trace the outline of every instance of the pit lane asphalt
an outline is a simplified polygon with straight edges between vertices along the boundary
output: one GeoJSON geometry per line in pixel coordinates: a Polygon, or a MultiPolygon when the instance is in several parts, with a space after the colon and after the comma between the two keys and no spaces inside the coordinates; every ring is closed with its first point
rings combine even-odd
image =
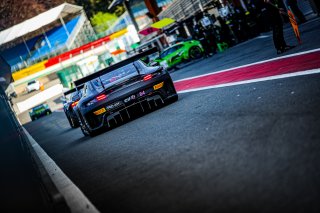
{"type": "Polygon", "coordinates": [[[101,212],[264,212],[320,212],[320,182],[320,74],[303,76],[181,94],[179,101],[93,138],[84,137],[79,129],[71,130],[63,112],[57,112],[24,126],[67,175],[85,194],[101,212]]]}
{"type": "MultiPolygon", "coordinates": [[[[320,102],[320,74],[291,78],[182,94],[179,101],[94,138],[84,138],[79,129],[74,130],[70,129],[64,114],[60,112],[25,125],[27,129],[49,155],[94,204],[101,212],[253,212],[273,212],[277,211],[288,212],[319,212],[320,184],[319,152],[320,126],[319,116],[320,102]]],[[[236,46],[224,52],[207,59],[191,63],[179,70],[171,73],[174,80],[276,57],[270,33],[263,37],[254,39],[236,46]]],[[[290,54],[320,47],[319,35],[320,31],[318,18],[301,26],[303,44],[285,53],[290,54]]],[[[285,33],[289,44],[296,43],[291,31],[288,27],[285,33]]]]}
{"type": "Polygon", "coordinates": [[[278,56],[273,45],[272,32],[264,33],[260,36],[242,43],[231,48],[222,53],[216,54],[204,60],[194,61],[180,66],[181,69],[172,72],[171,75],[174,81],[186,78],[227,69],[252,63],[259,61],[266,60],[299,52],[311,50],[316,48],[320,48],[320,18],[315,18],[299,26],[302,40],[302,45],[297,45],[297,40],[290,25],[286,24],[284,28],[284,32],[286,43],[289,45],[297,46],[296,47],[278,56]]]}

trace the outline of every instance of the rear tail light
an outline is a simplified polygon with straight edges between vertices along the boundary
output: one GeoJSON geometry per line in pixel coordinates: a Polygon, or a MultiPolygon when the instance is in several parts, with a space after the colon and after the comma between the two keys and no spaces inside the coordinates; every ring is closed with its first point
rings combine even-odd
{"type": "Polygon", "coordinates": [[[73,108],[77,105],[79,101],[76,101],[71,104],[72,108],[73,108]]]}
{"type": "Polygon", "coordinates": [[[99,95],[87,103],[86,106],[88,107],[98,102],[106,99],[107,97],[107,95],[105,94],[101,94],[99,95]]]}
{"type": "Polygon", "coordinates": [[[105,99],[108,97],[104,94],[102,94],[96,97],[97,102],[98,101],[100,101],[105,99]]]}
{"type": "Polygon", "coordinates": [[[149,75],[145,75],[143,78],[143,81],[147,81],[151,79],[152,79],[152,74],[147,74],[149,75]]]}

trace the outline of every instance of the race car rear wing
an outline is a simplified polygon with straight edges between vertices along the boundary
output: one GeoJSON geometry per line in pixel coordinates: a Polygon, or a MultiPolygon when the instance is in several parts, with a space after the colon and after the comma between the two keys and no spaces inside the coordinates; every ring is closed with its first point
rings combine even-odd
{"type": "Polygon", "coordinates": [[[83,84],[81,85],[80,85],[76,87],[65,92],[64,91],[64,96],[66,96],[75,92],[78,91],[84,87],[84,84],[83,84]]]}
{"type": "Polygon", "coordinates": [[[76,88],[72,88],[74,89],[69,90],[65,92],[64,91],[64,96],[66,96],[73,93],[73,92],[77,91],[76,88]]]}
{"type": "Polygon", "coordinates": [[[89,75],[83,78],[74,81],[74,85],[77,87],[84,84],[85,83],[101,76],[112,71],[122,67],[133,62],[152,54],[158,52],[158,48],[154,47],[154,48],[148,50],[141,53],[135,55],[127,59],[117,63],[99,71],[89,75]]]}

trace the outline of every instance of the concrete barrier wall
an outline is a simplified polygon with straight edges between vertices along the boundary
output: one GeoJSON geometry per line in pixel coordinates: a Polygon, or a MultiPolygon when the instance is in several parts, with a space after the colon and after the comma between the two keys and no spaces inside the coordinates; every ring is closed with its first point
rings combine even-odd
{"type": "Polygon", "coordinates": [[[48,61],[46,60],[44,61],[43,61],[39,63],[33,65],[27,68],[21,70],[12,74],[13,79],[16,81],[20,79],[24,78],[28,76],[43,70],[46,68],[45,65],[45,63],[48,61]]]}

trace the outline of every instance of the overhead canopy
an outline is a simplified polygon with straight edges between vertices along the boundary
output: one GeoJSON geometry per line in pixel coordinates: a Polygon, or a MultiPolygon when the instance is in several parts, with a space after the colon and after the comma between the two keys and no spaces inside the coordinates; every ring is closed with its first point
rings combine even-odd
{"type": "Polygon", "coordinates": [[[82,10],[82,7],[74,5],[68,3],[64,3],[60,5],[47,11],[36,16],[21,23],[0,32],[0,46],[4,44],[12,41],[27,34],[35,31],[45,26],[50,24],[55,21],[61,17],[63,18],[71,14],[76,13],[82,10]]]}
{"type": "Polygon", "coordinates": [[[116,6],[123,3],[125,0],[113,0],[112,2],[108,7],[109,10],[115,6],[116,6]]]}
{"type": "Polygon", "coordinates": [[[159,29],[161,29],[175,22],[175,20],[170,18],[165,18],[151,25],[151,27],[159,29]]]}

